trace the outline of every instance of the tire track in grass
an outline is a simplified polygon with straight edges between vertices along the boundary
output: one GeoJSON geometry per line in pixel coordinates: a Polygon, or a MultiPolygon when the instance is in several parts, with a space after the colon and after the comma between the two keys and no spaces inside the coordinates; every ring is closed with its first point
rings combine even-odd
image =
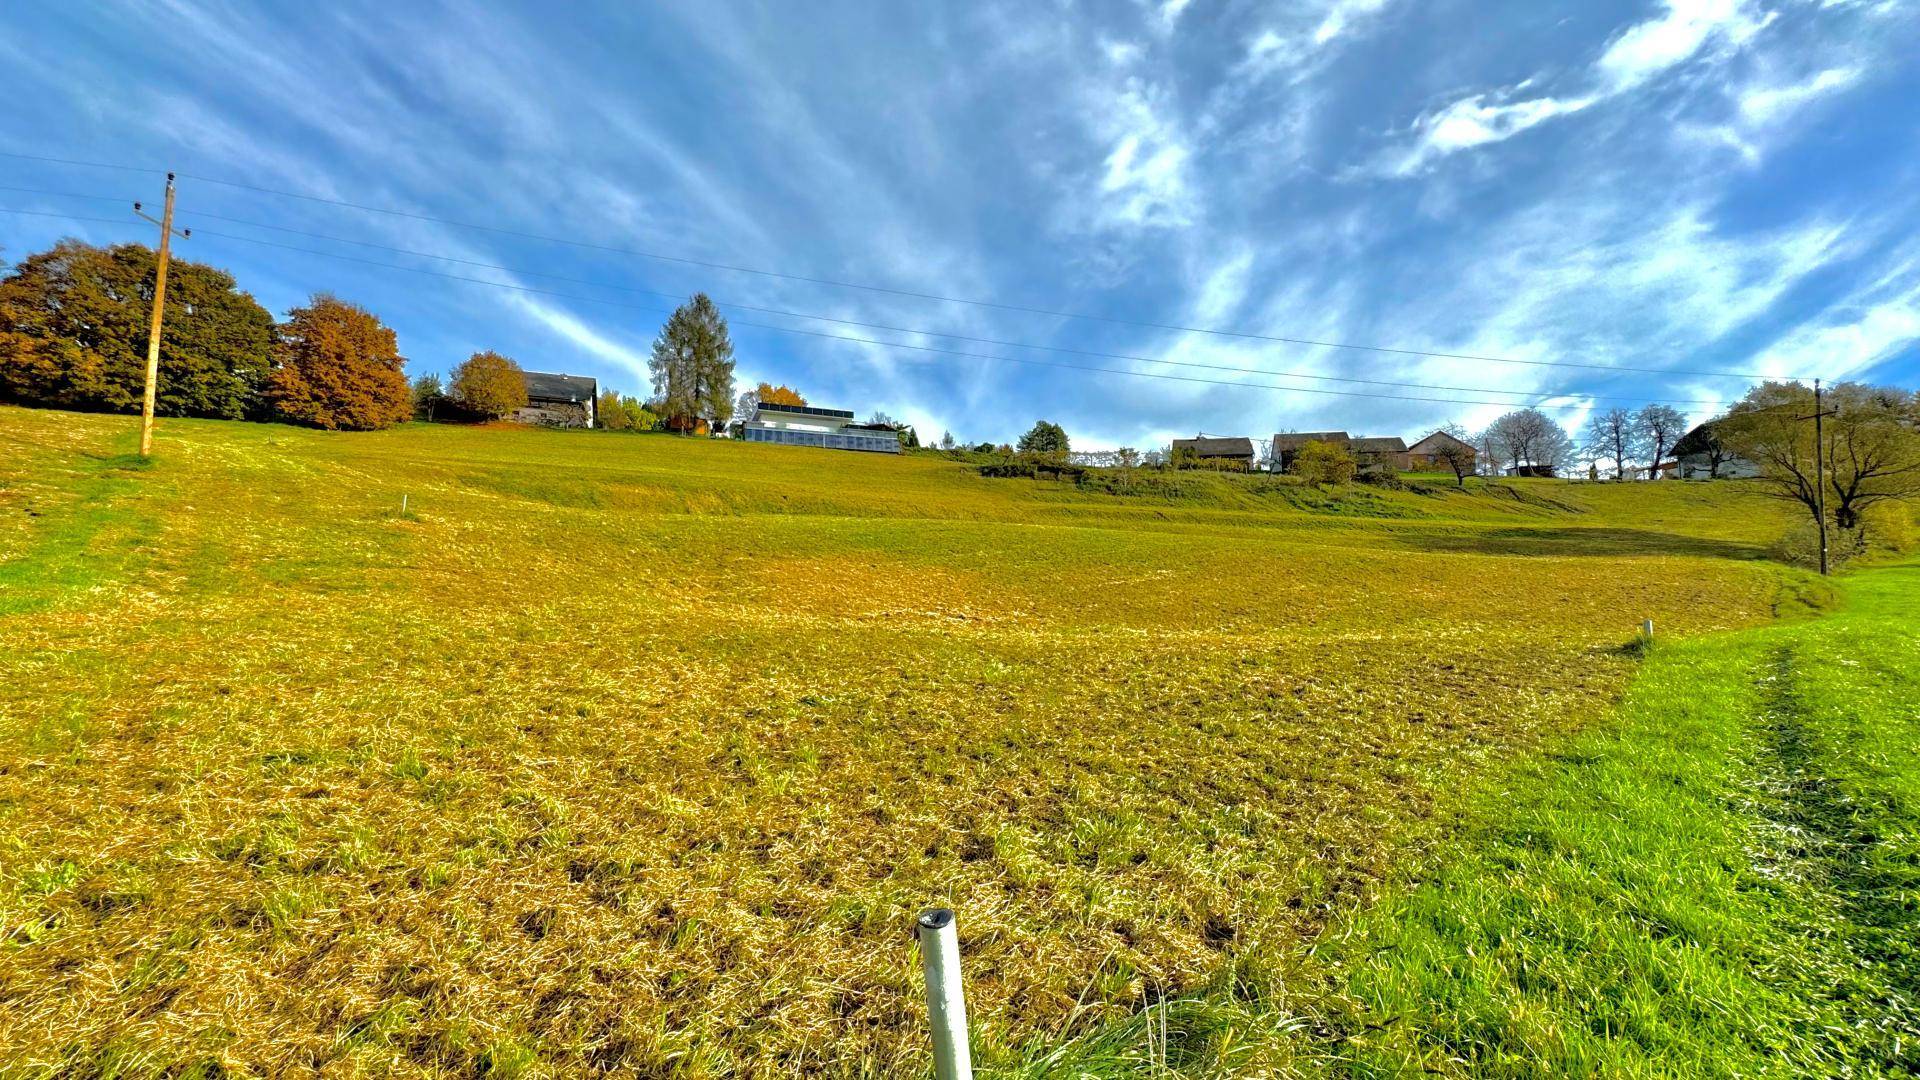
{"type": "Polygon", "coordinates": [[[1875,854],[1908,815],[1897,805],[1876,806],[1874,797],[1858,798],[1827,767],[1848,752],[1824,738],[1822,719],[1805,702],[1798,686],[1818,660],[1790,641],[1773,649],[1755,680],[1763,710],[1756,725],[1756,787],[1761,796],[1751,805],[1760,837],[1755,850],[1757,868],[1803,895],[1804,932],[1819,941],[1831,969],[1834,1001],[1851,1017],[1855,1041],[1869,1064],[1896,1070],[1920,1073],[1920,999],[1920,957],[1912,948],[1920,923],[1899,882],[1875,854]]]}
{"type": "Polygon", "coordinates": [[[157,518],[134,507],[141,492],[154,486],[148,462],[130,454],[91,460],[74,488],[77,498],[42,516],[35,511],[36,525],[24,551],[0,564],[0,616],[33,614],[54,608],[86,592],[122,580],[129,570],[146,559],[159,529],[157,518]]]}

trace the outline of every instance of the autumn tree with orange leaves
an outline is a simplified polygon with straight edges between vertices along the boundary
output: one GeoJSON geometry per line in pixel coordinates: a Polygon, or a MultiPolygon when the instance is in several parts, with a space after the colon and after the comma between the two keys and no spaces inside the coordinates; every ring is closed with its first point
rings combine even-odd
{"type": "Polygon", "coordinates": [[[475,353],[454,370],[451,385],[452,396],[471,412],[489,419],[500,419],[527,405],[529,400],[523,371],[515,361],[496,352],[490,350],[475,353]]]}
{"type": "Polygon", "coordinates": [[[370,430],[405,422],[412,413],[410,392],[394,331],[368,311],[322,292],[313,296],[306,307],[290,309],[287,321],[277,327],[274,368],[268,379],[267,396],[280,418],[325,429],[370,430]]]}

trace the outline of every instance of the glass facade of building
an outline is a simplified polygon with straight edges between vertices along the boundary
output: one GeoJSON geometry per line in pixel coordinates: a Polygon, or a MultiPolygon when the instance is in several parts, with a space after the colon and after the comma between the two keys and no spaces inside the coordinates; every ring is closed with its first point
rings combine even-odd
{"type": "Polygon", "coordinates": [[[742,431],[746,441],[889,453],[900,453],[899,439],[891,433],[838,431],[834,432],[808,431],[756,426],[750,424],[742,431]]]}

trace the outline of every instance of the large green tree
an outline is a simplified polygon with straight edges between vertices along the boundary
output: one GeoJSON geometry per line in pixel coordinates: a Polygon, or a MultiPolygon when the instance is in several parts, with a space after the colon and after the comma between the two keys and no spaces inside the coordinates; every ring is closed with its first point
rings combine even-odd
{"type": "Polygon", "coordinates": [[[287,420],[328,429],[368,430],[405,422],[412,413],[411,398],[394,332],[368,311],[324,293],[313,296],[306,307],[292,309],[277,332],[274,368],[269,380],[268,395],[277,414],[287,420]]]}
{"type": "Polygon", "coordinates": [[[415,378],[409,386],[414,418],[418,420],[433,421],[438,411],[447,403],[447,396],[440,376],[436,373],[428,373],[415,378]]]}
{"type": "Polygon", "coordinates": [[[1794,502],[1816,516],[1823,497],[1834,524],[1843,529],[1859,528],[1863,512],[1877,503],[1920,501],[1920,392],[1843,382],[1828,389],[1820,404],[1824,413],[1820,446],[1815,446],[1814,391],[1797,383],[1768,382],[1754,388],[1713,425],[1720,440],[1732,452],[1758,466],[1762,489],[1775,497],[1794,502]]]}
{"type": "MultiPolygon", "coordinates": [[[[20,402],[83,409],[136,411],[143,395],[156,259],[153,250],[133,243],[102,248],[67,239],[20,262],[0,283],[0,397],[20,402]]],[[[174,258],[171,263],[162,328],[156,410],[159,414],[235,418],[260,415],[264,383],[271,364],[273,318],[222,269],[174,258]]]]}
{"type": "Polygon", "coordinates": [[[1046,420],[1039,420],[1019,439],[1018,448],[1021,452],[1045,455],[1064,456],[1070,451],[1069,437],[1061,426],[1046,420]]]}
{"type": "Polygon", "coordinates": [[[654,387],[671,423],[679,429],[692,430],[696,419],[706,421],[716,429],[731,417],[734,404],[733,379],[734,351],[725,319],[705,294],[698,294],[675,310],[655,340],[649,366],[654,387]]]}

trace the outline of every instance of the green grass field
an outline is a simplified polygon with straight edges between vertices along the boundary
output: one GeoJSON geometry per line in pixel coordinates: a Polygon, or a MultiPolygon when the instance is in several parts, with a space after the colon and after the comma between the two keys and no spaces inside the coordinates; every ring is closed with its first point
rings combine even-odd
{"type": "Polygon", "coordinates": [[[1114,494],[1046,481],[992,480],[937,456],[889,458],[662,437],[416,425],[368,435],[174,419],[151,466],[132,459],[126,418],[0,409],[0,1076],[327,1075],[911,1075],[928,1068],[910,917],[935,902],[959,909],[978,1061],[1000,1075],[1645,1071],[1670,1059],[1729,1072],[1911,1060],[1905,847],[1863,849],[1836,818],[1872,803],[1877,837],[1904,835],[1914,780],[1902,747],[1846,734],[1912,728],[1912,572],[1866,573],[1841,616],[1807,618],[1833,599],[1823,584],[1764,558],[1789,519],[1744,485],[1507,483],[1323,491],[1257,478],[1182,474],[1114,494]],[[1820,683],[1800,660],[1858,647],[1880,650],[1820,683]],[[1663,640],[1645,659],[1630,642],[1647,616],[1663,640]],[[1831,851],[1795,813],[1838,829],[1831,851]],[[1817,797],[1792,795],[1817,761],[1817,797]]]}

